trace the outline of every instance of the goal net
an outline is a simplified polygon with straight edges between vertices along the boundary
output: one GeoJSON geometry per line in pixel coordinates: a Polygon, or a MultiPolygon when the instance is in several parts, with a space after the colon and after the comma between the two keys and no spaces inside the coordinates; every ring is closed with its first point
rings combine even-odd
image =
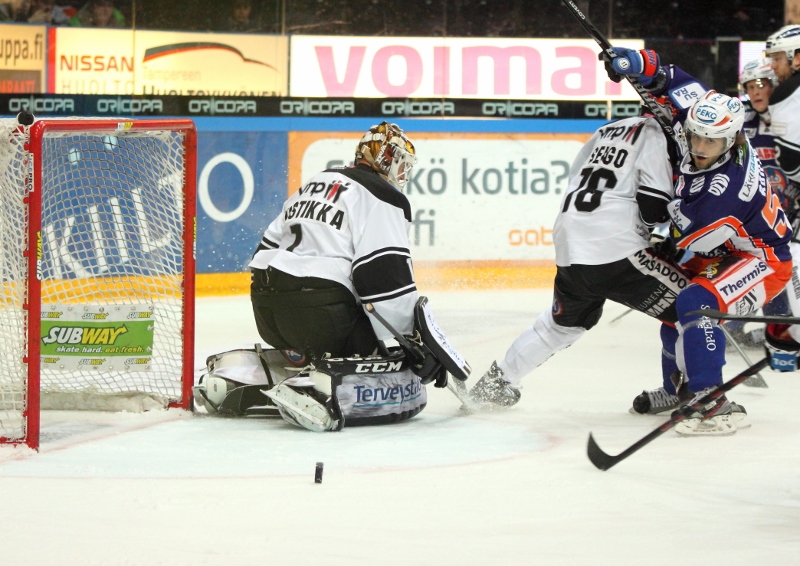
{"type": "Polygon", "coordinates": [[[24,444],[38,449],[40,408],[137,411],[170,406],[189,408],[193,375],[196,131],[191,120],[42,119],[29,126],[19,126],[16,119],[0,119],[0,276],[3,280],[0,307],[0,443],[24,444]]]}

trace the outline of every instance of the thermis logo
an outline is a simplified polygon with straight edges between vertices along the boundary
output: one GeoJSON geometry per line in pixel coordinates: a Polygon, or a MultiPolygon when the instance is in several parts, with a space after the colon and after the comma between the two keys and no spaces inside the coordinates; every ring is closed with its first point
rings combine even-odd
{"type": "Polygon", "coordinates": [[[120,327],[109,326],[107,327],[91,327],[55,326],[51,328],[47,336],[42,337],[43,344],[73,344],[96,345],[113,345],[119,336],[128,332],[128,330],[124,325],[120,327]]]}

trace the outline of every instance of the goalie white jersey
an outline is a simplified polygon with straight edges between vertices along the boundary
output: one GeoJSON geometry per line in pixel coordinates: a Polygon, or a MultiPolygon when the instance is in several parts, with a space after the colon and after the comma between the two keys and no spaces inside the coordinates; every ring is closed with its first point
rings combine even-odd
{"type": "MultiPolygon", "coordinates": [[[[282,212],[268,227],[250,264],[251,268],[265,269],[269,266],[296,277],[316,277],[334,281],[346,286],[361,303],[371,302],[384,318],[403,334],[411,334],[413,329],[413,310],[418,297],[413,275],[408,236],[411,223],[410,205],[405,195],[393,187],[366,165],[329,169],[314,176],[284,203],[282,212]]],[[[382,340],[393,337],[381,323],[369,316],[378,338],[382,340]]]]}
{"type": "Polygon", "coordinates": [[[598,129],[578,154],[570,170],[570,181],[555,223],[553,235],[557,266],[606,264],[625,258],[647,246],[651,227],[643,219],[637,198],[666,205],[673,197],[672,169],[669,160],[665,135],[653,118],[633,117],[611,123],[598,129]]]}

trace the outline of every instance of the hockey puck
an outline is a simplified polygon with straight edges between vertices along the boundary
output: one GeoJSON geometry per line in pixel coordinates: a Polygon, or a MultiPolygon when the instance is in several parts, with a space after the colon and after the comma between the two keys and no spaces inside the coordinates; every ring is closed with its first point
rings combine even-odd
{"type": "Polygon", "coordinates": [[[322,483],[323,472],[324,464],[323,462],[317,462],[316,464],[314,481],[316,482],[314,483],[322,483]]]}
{"type": "Polygon", "coordinates": [[[33,115],[28,110],[23,110],[17,114],[17,123],[23,126],[28,126],[32,125],[35,119],[33,115]]]}

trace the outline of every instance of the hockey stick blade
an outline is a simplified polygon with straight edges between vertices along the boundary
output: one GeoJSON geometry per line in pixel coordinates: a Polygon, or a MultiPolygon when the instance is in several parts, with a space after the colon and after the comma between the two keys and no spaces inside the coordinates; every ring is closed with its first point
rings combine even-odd
{"type": "Polygon", "coordinates": [[[770,359],[765,357],[728,381],[723,383],[695,402],[676,410],[668,420],[645,436],[617,455],[611,455],[603,451],[596,442],[590,432],[587,449],[587,454],[593,465],[604,472],[645,446],[665,432],[671,429],[688,417],[694,412],[723,395],[727,391],[738,385],[767,366],[770,359]]]}
{"type": "Polygon", "coordinates": [[[687,315],[697,315],[719,320],[727,320],[745,322],[756,322],[768,324],[772,323],[781,324],[800,324],[800,317],[784,316],[779,315],[773,316],[741,315],[726,313],[713,309],[705,309],[688,312],[687,315]]]}

